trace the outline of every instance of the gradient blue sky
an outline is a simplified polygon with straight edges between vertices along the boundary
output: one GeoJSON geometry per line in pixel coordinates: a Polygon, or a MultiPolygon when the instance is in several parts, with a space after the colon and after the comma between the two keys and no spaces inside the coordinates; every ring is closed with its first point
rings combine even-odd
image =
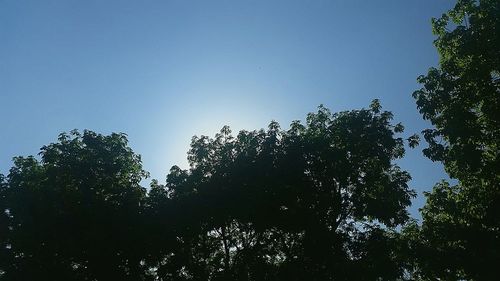
{"type": "MultiPolygon", "coordinates": [[[[196,134],[213,134],[226,123],[235,130],[264,128],[271,119],[279,121],[285,129],[292,120],[303,118],[320,104],[324,104],[334,111],[367,107],[372,99],[379,98],[384,108],[395,113],[395,121],[405,123],[406,133],[419,132],[428,125],[417,112],[411,93],[418,88],[415,78],[437,63],[438,58],[432,42],[430,19],[438,16],[454,4],[449,0],[403,0],[259,1],[165,1],[49,1],[0,0],[0,117],[2,121],[0,137],[0,173],[7,173],[13,156],[36,154],[41,146],[54,141],[60,132],[75,129],[90,129],[101,133],[122,132],[128,133],[131,147],[143,157],[144,166],[153,177],[163,181],[170,167],[175,164],[187,168],[186,153],[191,137],[196,134]]],[[[420,193],[445,176],[441,166],[423,157],[420,146],[399,163],[413,175],[412,186],[420,193]]],[[[412,213],[424,203],[420,196],[412,208],[412,213]]]]}

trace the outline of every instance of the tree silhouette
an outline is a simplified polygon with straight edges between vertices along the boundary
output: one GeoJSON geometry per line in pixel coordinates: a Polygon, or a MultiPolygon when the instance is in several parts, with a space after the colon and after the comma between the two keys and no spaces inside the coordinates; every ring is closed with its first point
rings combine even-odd
{"type": "Polygon", "coordinates": [[[33,157],[17,157],[8,175],[0,178],[1,229],[0,280],[371,280],[398,280],[404,276],[404,267],[398,256],[400,238],[395,228],[409,220],[406,209],[415,193],[406,185],[411,177],[393,162],[404,155],[403,139],[396,136],[404,130],[401,124],[391,125],[392,113],[382,110],[377,100],[368,109],[332,113],[322,105],[316,113],[309,114],[304,125],[297,121],[293,122],[288,130],[281,130],[277,122],[271,122],[267,130],[241,131],[234,137],[226,126],[214,137],[193,137],[188,156],[190,167],[187,171],[173,166],[164,186],[154,179],[148,192],[139,184],[148,174],[142,169],[140,157],[127,146],[126,136],[121,134],[102,135],[89,131],[60,134],[58,142],[42,147],[39,160],[33,157]]]}
{"type": "Polygon", "coordinates": [[[146,198],[146,190],[138,184],[146,175],[141,166],[140,158],[127,147],[126,135],[116,134],[105,136],[88,131],[81,133],[74,131],[69,134],[60,134],[58,142],[42,147],[40,154],[40,162],[33,157],[16,157],[9,174],[2,184],[2,210],[6,219],[2,224],[2,259],[0,265],[2,272],[1,280],[139,280],[144,271],[140,266],[140,260],[143,255],[139,237],[144,233],[142,207],[146,198]]]}
{"type": "Polygon", "coordinates": [[[309,114],[305,125],[293,121],[289,130],[281,130],[277,122],[271,122],[267,131],[242,131],[234,137],[228,127],[224,127],[214,138],[203,136],[193,138],[188,156],[191,168],[185,171],[173,166],[167,178],[166,186],[155,186],[154,192],[168,205],[168,201],[182,208],[184,233],[180,238],[183,244],[178,255],[186,258],[175,278],[189,280],[371,280],[379,278],[393,280],[403,276],[402,265],[395,258],[396,233],[392,229],[408,220],[407,207],[414,192],[408,188],[409,175],[392,162],[404,154],[403,139],[394,136],[403,130],[402,125],[391,126],[392,113],[380,111],[379,101],[374,101],[370,109],[331,114],[326,108],[320,107],[317,113],[309,114]]]}
{"type": "MultiPolygon", "coordinates": [[[[0,175],[0,280],[149,280],[153,281],[300,280],[496,280],[496,267],[500,262],[500,164],[499,155],[500,133],[500,2],[496,0],[458,0],[455,7],[432,22],[436,47],[440,55],[439,67],[418,78],[423,87],[413,93],[420,113],[434,126],[422,132],[429,146],[422,151],[430,160],[442,162],[454,183],[442,181],[426,194],[427,201],[422,210],[422,225],[410,219],[407,209],[416,193],[407,186],[411,176],[394,163],[405,154],[402,124],[392,124],[392,113],[382,110],[378,100],[374,100],[368,109],[332,113],[323,106],[308,114],[305,123],[294,121],[286,131],[276,122],[271,122],[266,130],[241,131],[234,136],[227,125],[213,137],[193,136],[188,154],[190,167],[185,170],[173,165],[164,184],[152,179],[149,190],[140,185],[149,175],[143,170],[140,156],[130,148],[125,134],[102,135],[88,130],[60,134],[57,142],[42,147],[38,157],[16,157],[8,175],[0,175]]],[[[419,143],[417,136],[406,139],[411,147],[419,143]]]]}
{"type": "Polygon", "coordinates": [[[440,55],[439,68],[431,68],[427,75],[417,78],[424,87],[413,94],[423,118],[430,120],[435,127],[422,132],[429,146],[423,153],[432,160],[442,162],[450,177],[459,180],[456,185],[445,182],[438,183],[431,192],[426,194],[427,202],[422,211],[423,223],[420,230],[414,224],[408,231],[409,236],[413,236],[421,275],[430,279],[442,278],[448,280],[468,279],[473,280],[493,280],[497,277],[495,265],[500,264],[500,160],[499,155],[500,133],[500,115],[498,111],[500,107],[500,2],[493,0],[459,0],[455,7],[438,19],[433,20],[433,31],[437,37],[435,44],[440,55]]]}

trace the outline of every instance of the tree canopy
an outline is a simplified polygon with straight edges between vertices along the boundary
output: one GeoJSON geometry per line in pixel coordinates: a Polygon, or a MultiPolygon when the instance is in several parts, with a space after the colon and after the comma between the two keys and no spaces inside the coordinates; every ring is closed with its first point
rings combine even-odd
{"type": "Polygon", "coordinates": [[[163,184],[153,178],[148,188],[142,186],[149,175],[142,167],[141,157],[130,149],[126,134],[103,135],[87,130],[60,134],[56,142],[42,147],[38,156],[15,157],[8,175],[0,175],[0,280],[72,280],[215,281],[238,280],[252,281],[305,280],[496,280],[496,266],[500,263],[500,121],[499,106],[500,88],[500,2],[496,0],[459,0],[454,8],[431,22],[441,63],[417,79],[423,86],[413,94],[420,112],[433,126],[422,132],[428,146],[422,151],[430,160],[442,162],[452,181],[439,182],[427,193],[420,223],[410,217],[407,209],[416,193],[409,187],[410,175],[396,164],[405,155],[405,145],[413,147],[418,144],[418,136],[403,137],[404,125],[393,123],[391,111],[383,111],[378,100],[374,100],[369,108],[333,113],[323,105],[305,118],[305,122],[293,121],[286,130],[273,120],[266,129],[233,133],[226,125],[214,136],[193,136],[188,154],[189,169],[172,166],[163,184]]]}
{"type": "Polygon", "coordinates": [[[277,122],[271,122],[267,130],[241,131],[234,137],[226,126],[213,138],[205,136],[193,137],[188,156],[190,167],[187,171],[172,166],[165,185],[153,180],[149,192],[139,184],[148,174],[142,169],[140,157],[127,146],[126,136],[122,134],[102,135],[89,131],[61,134],[58,141],[42,148],[39,161],[34,157],[17,157],[8,175],[1,180],[2,236],[1,280],[310,280],[396,280],[404,275],[400,260],[396,259],[398,235],[394,228],[406,222],[409,217],[406,209],[415,193],[408,187],[409,175],[393,162],[404,155],[404,140],[398,136],[403,130],[402,124],[391,125],[392,113],[382,110],[377,100],[367,109],[332,113],[323,106],[307,116],[306,123],[293,122],[288,130],[282,130],[277,122]]]}
{"type": "Polygon", "coordinates": [[[69,134],[60,134],[58,142],[42,147],[39,160],[33,157],[17,157],[7,177],[2,179],[1,200],[2,219],[1,252],[0,268],[3,280],[136,280],[139,273],[142,246],[137,243],[144,229],[141,209],[146,200],[146,189],[140,186],[140,182],[147,174],[142,170],[140,158],[127,145],[126,135],[116,134],[105,136],[89,131],[81,133],[74,131],[69,134]]]}
{"type": "Polygon", "coordinates": [[[431,68],[427,75],[419,77],[419,81],[424,87],[413,94],[421,114],[433,124],[434,128],[427,129],[423,133],[429,146],[424,150],[424,154],[432,160],[442,162],[450,177],[456,180],[456,184],[445,182],[438,183],[431,192],[427,193],[427,202],[422,211],[423,222],[414,246],[418,255],[418,263],[423,275],[431,279],[440,278],[450,279],[491,280],[496,278],[496,265],[500,263],[500,149],[500,75],[500,2],[495,0],[474,1],[470,0],[459,0],[455,7],[438,19],[434,19],[432,23],[434,33],[437,37],[435,45],[440,55],[440,63],[438,68],[431,68]]]}

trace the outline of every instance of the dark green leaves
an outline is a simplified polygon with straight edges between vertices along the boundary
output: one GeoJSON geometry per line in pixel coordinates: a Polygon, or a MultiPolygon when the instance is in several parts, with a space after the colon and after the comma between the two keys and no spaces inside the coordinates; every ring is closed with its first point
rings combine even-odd
{"type": "MultiPolygon", "coordinates": [[[[272,121],[266,131],[243,131],[233,138],[228,127],[224,127],[214,138],[203,136],[193,138],[189,155],[191,169],[185,172],[174,167],[167,178],[168,192],[173,198],[191,206],[189,212],[199,226],[198,231],[188,237],[195,245],[212,245],[218,254],[193,257],[190,263],[212,268],[219,261],[220,267],[213,269],[233,278],[249,271],[266,269],[267,273],[286,274],[297,261],[307,266],[293,269],[293,275],[322,280],[330,278],[342,279],[354,273],[368,272],[370,262],[364,260],[382,253],[370,249],[384,250],[382,235],[376,239],[370,233],[377,226],[394,227],[403,223],[409,218],[406,209],[415,193],[408,188],[409,174],[399,169],[392,161],[404,155],[403,140],[394,136],[403,131],[403,125],[391,125],[392,113],[382,110],[378,101],[374,101],[371,109],[333,113],[321,105],[317,112],[308,114],[305,125],[295,120],[288,130],[281,130],[278,123],[272,121]],[[257,268],[239,267],[239,259],[258,261],[257,268]],[[349,247],[362,247],[369,241],[374,243],[358,254],[348,252],[349,247]],[[287,244],[294,244],[294,249],[287,249],[287,244]]],[[[394,264],[393,276],[401,276],[400,267],[394,264]]],[[[390,273],[374,270],[371,274],[382,276],[390,273]]],[[[189,272],[199,272],[199,267],[188,267],[189,272]]],[[[389,248],[384,254],[391,255],[389,248]]]]}
{"type": "Polygon", "coordinates": [[[404,131],[401,124],[391,125],[392,113],[382,110],[377,100],[370,109],[346,111],[333,114],[323,105],[316,112],[308,114],[305,125],[295,120],[286,131],[276,122],[271,122],[266,130],[239,132],[235,137],[227,126],[213,137],[193,137],[188,155],[190,170],[184,170],[176,166],[171,168],[165,186],[153,179],[148,193],[139,183],[148,175],[142,168],[140,157],[129,148],[125,134],[102,135],[89,131],[61,134],[56,142],[43,147],[40,153],[40,161],[33,157],[17,157],[8,176],[0,178],[1,238],[0,280],[11,280],[227,280],[347,280],[355,277],[359,280],[385,279],[395,280],[404,274],[401,262],[396,259],[397,234],[392,229],[408,220],[407,208],[414,193],[408,186],[409,174],[393,163],[404,154],[403,139],[396,135],[404,131]]]}
{"type": "Polygon", "coordinates": [[[423,224],[415,239],[420,246],[416,246],[421,274],[431,279],[441,278],[448,279],[493,280],[495,275],[495,264],[500,263],[499,240],[500,220],[498,214],[500,203],[500,160],[499,156],[500,132],[500,86],[498,75],[500,68],[500,2],[495,0],[459,0],[455,7],[439,18],[432,21],[434,33],[437,37],[434,43],[440,55],[440,63],[438,68],[431,68],[428,74],[417,79],[424,86],[413,94],[420,112],[424,118],[430,120],[434,127],[423,131],[423,135],[429,146],[423,150],[425,156],[434,161],[441,161],[450,176],[458,181],[455,186],[444,182],[436,185],[431,193],[427,193],[427,203],[422,210],[423,224]]]}
{"type": "Polygon", "coordinates": [[[115,134],[105,136],[89,131],[80,132],[74,131],[69,134],[60,134],[58,142],[42,147],[40,154],[41,162],[32,157],[19,157],[14,159],[14,165],[2,186],[2,212],[8,214],[7,231],[1,232],[2,257],[0,267],[4,272],[0,277],[4,280],[79,280],[100,279],[137,280],[140,266],[140,259],[144,254],[139,246],[144,228],[141,210],[147,191],[140,186],[140,182],[147,174],[142,168],[140,157],[131,151],[124,134],[115,134]]]}

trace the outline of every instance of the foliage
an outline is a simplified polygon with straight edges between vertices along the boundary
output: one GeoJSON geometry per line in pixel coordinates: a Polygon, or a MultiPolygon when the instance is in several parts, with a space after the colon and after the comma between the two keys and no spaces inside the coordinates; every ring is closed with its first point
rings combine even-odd
{"type": "Polygon", "coordinates": [[[200,280],[303,280],[345,280],[353,278],[371,280],[378,278],[394,279],[402,274],[389,245],[392,238],[387,229],[405,222],[409,218],[406,209],[414,193],[408,187],[409,175],[391,162],[404,155],[403,139],[394,137],[395,131],[402,131],[401,125],[390,126],[391,113],[381,111],[376,100],[371,109],[331,114],[325,107],[320,107],[317,113],[308,114],[306,126],[294,121],[288,131],[282,131],[276,122],[270,123],[267,131],[242,131],[234,138],[228,127],[224,127],[213,139],[204,136],[193,138],[189,154],[190,168],[187,172],[174,167],[169,175],[167,184],[171,197],[175,200],[194,201],[189,206],[193,220],[199,222],[198,234],[190,243],[191,247],[202,247],[195,252],[203,253],[206,247],[217,249],[215,254],[209,251],[204,255],[192,256],[186,271],[200,280]],[[387,269],[376,268],[377,263],[387,269]]]}
{"type": "MultiPolygon", "coordinates": [[[[500,164],[499,155],[500,133],[500,33],[500,2],[496,0],[459,0],[454,8],[432,22],[436,47],[440,55],[440,65],[417,79],[424,86],[413,94],[420,112],[434,127],[423,131],[428,146],[423,152],[430,160],[442,162],[455,184],[442,181],[426,194],[427,201],[422,210],[422,225],[410,219],[406,210],[415,194],[408,186],[410,175],[393,163],[404,155],[403,125],[391,123],[393,114],[382,110],[378,100],[374,100],[369,109],[332,113],[323,106],[307,116],[305,124],[295,120],[287,130],[282,130],[277,122],[271,122],[266,130],[239,132],[235,137],[227,126],[212,138],[205,136],[193,137],[188,155],[190,169],[172,167],[164,185],[153,179],[148,191],[140,184],[148,175],[142,168],[141,158],[130,149],[125,134],[100,135],[91,131],[62,133],[56,142],[43,147],[38,157],[16,157],[7,177],[0,174],[0,280],[197,280],[201,281],[252,280],[496,280],[496,265],[500,264],[500,164]]],[[[418,135],[407,138],[410,148],[418,144],[418,135]]]]}
{"type": "Polygon", "coordinates": [[[297,121],[293,122],[288,130],[281,130],[277,122],[271,122],[267,130],[241,131],[234,137],[226,126],[214,137],[193,137],[188,156],[191,169],[183,170],[176,166],[172,167],[164,186],[153,179],[148,193],[139,183],[148,175],[142,170],[139,156],[130,151],[124,134],[101,135],[88,131],[60,135],[58,142],[41,148],[40,161],[33,157],[17,157],[8,176],[1,178],[1,242],[0,280],[307,280],[398,280],[404,276],[403,264],[398,257],[400,236],[394,229],[409,220],[406,208],[415,194],[408,186],[409,174],[393,163],[404,155],[403,139],[395,135],[403,131],[402,124],[391,125],[392,113],[382,110],[377,100],[369,109],[332,113],[321,105],[316,113],[309,114],[304,125],[297,121]]]}
{"type": "Polygon", "coordinates": [[[454,9],[445,14],[439,19],[433,20],[433,29],[437,37],[435,43],[440,55],[440,68],[431,68],[426,76],[421,76],[417,79],[424,87],[414,93],[418,107],[424,118],[430,120],[436,128],[425,130],[424,134],[429,146],[423,153],[434,161],[442,161],[451,177],[456,178],[466,183],[475,182],[478,178],[486,180],[488,185],[498,181],[498,145],[500,141],[500,116],[498,112],[500,105],[500,33],[500,5],[498,1],[468,1],[458,1],[454,9]],[[458,25],[451,32],[446,27],[453,24],[458,25]]]}
{"type": "Polygon", "coordinates": [[[500,2],[495,0],[459,0],[455,7],[440,18],[433,20],[433,30],[437,37],[435,45],[440,55],[440,68],[431,68],[427,75],[417,78],[424,87],[414,93],[420,113],[433,124],[435,128],[424,130],[424,136],[429,145],[424,151],[425,155],[434,161],[441,161],[451,177],[458,180],[458,184],[454,186],[444,182],[437,184],[431,192],[426,194],[428,201],[422,211],[423,222],[415,247],[420,250],[419,262],[424,275],[430,278],[489,280],[495,279],[495,265],[500,263],[500,175],[499,145],[500,141],[500,62],[500,2]]]}
{"type": "Polygon", "coordinates": [[[69,134],[60,134],[58,142],[42,147],[39,161],[32,156],[16,158],[8,176],[2,181],[1,205],[4,216],[2,222],[1,253],[0,267],[3,272],[1,280],[139,280],[141,248],[137,242],[143,231],[142,223],[141,206],[145,200],[146,190],[138,184],[147,174],[142,170],[140,158],[127,147],[126,135],[116,134],[105,136],[86,131],[82,134],[74,130],[69,134]]]}

